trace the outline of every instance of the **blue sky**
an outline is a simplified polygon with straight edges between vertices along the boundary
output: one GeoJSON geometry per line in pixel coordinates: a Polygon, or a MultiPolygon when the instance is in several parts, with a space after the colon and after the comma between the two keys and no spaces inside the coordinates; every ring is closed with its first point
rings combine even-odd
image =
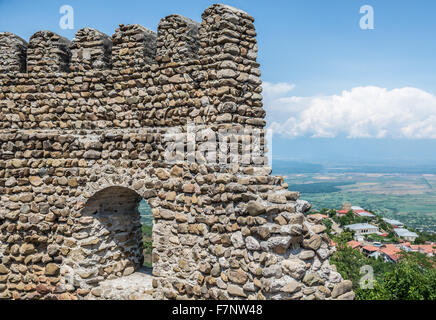
{"type": "MultiPolygon", "coordinates": [[[[320,143],[332,146],[332,151],[348,147],[353,158],[371,153],[371,141],[376,145],[419,146],[418,150],[407,148],[399,155],[395,155],[396,148],[382,147],[377,154],[377,159],[394,159],[408,161],[414,157],[418,160],[436,158],[436,109],[436,41],[434,35],[436,31],[436,0],[385,0],[381,1],[365,0],[294,0],[254,1],[242,0],[221,2],[243,9],[256,18],[255,25],[258,33],[259,51],[258,60],[261,64],[262,79],[265,83],[265,107],[268,113],[268,123],[274,127],[277,148],[273,148],[273,154],[283,158],[298,158],[292,149],[293,145],[313,144],[313,153],[309,152],[298,160],[310,160],[316,156],[316,150],[320,143]],[[375,30],[361,30],[358,24],[362,15],[359,11],[362,5],[371,5],[374,9],[375,30]],[[427,156],[419,158],[420,151],[427,156]]],[[[175,12],[201,22],[201,12],[216,1],[98,1],[74,1],[70,0],[34,1],[27,0],[15,1],[0,0],[0,31],[12,32],[27,40],[35,31],[47,29],[72,39],[78,29],[88,26],[112,35],[118,24],[137,23],[156,31],[159,19],[175,12]],[[59,26],[59,8],[66,3],[74,8],[74,30],[62,30],[59,26]]],[[[328,156],[333,159],[338,153],[326,150],[328,156]]]]}

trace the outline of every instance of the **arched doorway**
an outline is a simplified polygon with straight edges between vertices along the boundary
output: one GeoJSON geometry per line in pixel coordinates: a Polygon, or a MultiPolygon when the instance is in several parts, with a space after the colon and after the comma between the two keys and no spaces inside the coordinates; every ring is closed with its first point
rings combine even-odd
{"type": "Polygon", "coordinates": [[[80,266],[88,266],[97,271],[90,278],[81,283],[81,288],[90,285],[95,288],[89,292],[97,298],[114,299],[131,299],[132,294],[145,300],[151,293],[152,269],[151,261],[152,251],[152,239],[153,217],[151,213],[151,209],[142,197],[134,191],[126,187],[114,186],[99,191],[90,198],[81,212],[82,221],[88,222],[86,229],[87,234],[93,235],[90,239],[86,239],[82,247],[85,259],[80,262],[80,266]]]}

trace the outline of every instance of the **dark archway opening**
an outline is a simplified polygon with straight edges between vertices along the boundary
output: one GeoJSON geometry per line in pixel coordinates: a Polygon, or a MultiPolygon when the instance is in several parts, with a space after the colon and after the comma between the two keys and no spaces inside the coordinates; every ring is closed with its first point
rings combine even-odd
{"type": "Polygon", "coordinates": [[[153,217],[150,207],[138,193],[126,187],[108,187],[96,193],[89,199],[81,212],[82,214],[81,220],[84,224],[81,230],[89,236],[80,241],[80,251],[84,255],[77,262],[77,269],[81,274],[85,274],[86,278],[79,277],[79,287],[99,287],[99,289],[90,292],[99,292],[97,298],[114,299],[134,299],[147,300],[152,298],[152,241],[153,217]]]}
{"type": "Polygon", "coordinates": [[[92,223],[86,227],[93,240],[85,247],[93,261],[99,268],[99,275],[106,279],[113,279],[118,277],[127,276],[137,271],[152,273],[152,241],[153,219],[150,206],[139,194],[129,188],[121,187],[108,187],[91,196],[82,212],[83,217],[92,217],[92,223]]]}

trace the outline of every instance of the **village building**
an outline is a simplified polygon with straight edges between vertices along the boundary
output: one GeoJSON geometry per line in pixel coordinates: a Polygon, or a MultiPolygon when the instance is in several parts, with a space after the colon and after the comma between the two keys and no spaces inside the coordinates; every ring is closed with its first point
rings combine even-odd
{"type": "Polygon", "coordinates": [[[353,249],[360,248],[362,245],[362,243],[358,241],[352,240],[346,243],[353,249]]]}
{"type": "Polygon", "coordinates": [[[394,227],[404,227],[404,224],[401,222],[400,221],[386,218],[383,218],[383,222],[384,221],[394,227]]]}
{"type": "Polygon", "coordinates": [[[348,212],[350,210],[336,210],[338,218],[339,217],[345,216],[348,212]]]}
{"type": "Polygon", "coordinates": [[[412,246],[410,242],[406,242],[401,245],[401,249],[407,252],[419,252],[424,254],[427,256],[431,257],[435,255],[436,253],[436,244],[425,244],[413,245],[412,246]]]}
{"type": "Polygon", "coordinates": [[[360,217],[375,218],[375,215],[365,210],[355,210],[353,211],[355,215],[360,217]]]}
{"type": "Polygon", "coordinates": [[[352,206],[351,203],[342,203],[342,207],[341,209],[345,211],[348,211],[352,210],[352,206]]]}
{"type": "Polygon", "coordinates": [[[381,255],[380,250],[380,248],[375,246],[369,245],[367,245],[362,247],[362,252],[368,256],[371,257],[377,258],[381,255]]]}
{"type": "Polygon", "coordinates": [[[377,226],[366,223],[356,223],[358,224],[353,224],[344,226],[345,229],[348,229],[355,232],[355,236],[361,236],[369,234],[375,234],[379,233],[378,227],[377,226]]]}
{"type": "Polygon", "coordinates": [[[414,242],[415,240],[418,236],[419,235],[415,233],[403,228],[395,228],[394,231],[395,234],[404,240],[414,242]]]}
{"type": "Polygon", "coordinates": [[[401,249],[392,244],[387,244],[381,249],[380,250],[381,256],[383,257],[385,262],[388,262],[397,263],[400,257],[399,253],[401,252],[401,249]]]}

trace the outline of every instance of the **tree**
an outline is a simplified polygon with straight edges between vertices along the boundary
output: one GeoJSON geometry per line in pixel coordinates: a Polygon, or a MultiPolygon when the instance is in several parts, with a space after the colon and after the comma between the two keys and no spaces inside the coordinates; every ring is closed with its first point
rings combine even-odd
{"type": "Polygon", "coordinates": [[[328,216],[331,218],[335,217],[337,213],[335,209],[330,209],[328,212],[328,216]]]}
{"type": "Polygon", "coordinates": [[[374,282],[374,289],[356,289],[356,298],[363,300],[432,300],[436,299],[436,270],[434,266],[435,262],[435,258],[429,258],[420,253],[408,253],[402,252],[399,263],[395,264],[386,264],[391,270],[383,268],[376,271],[376,265],[373,265],[374,273],[379,275],[374,282]]]}
{"type": "Polygon", "coordinates": [[[333,255],[330,260],[332,264],[336,265],[336,269],[342,276],[345,279],[351,280],[353,283],[353,288],[357,288],[359,284],[360,274],[360,268],[366,264],[367,258],[358,250],[353,249],[346,243],[352,239],[352,233],[348,232],[343,232],[333,240],[337,243],[337,251],[333,255]]]}
{"type": "Polygon", "coordinates": [[[320,210],[320,214],[325,214],[323,215],[327,214],[327,213],[329,209],[327,208],[323,208],[320,210]]]}
{"type": "Polygon", "coordinates": [[[342,276],[345,279],[351,280],[356,294],[356,299],[367,300],[436,300],[436,258],[432,257],[428,257],[421,253],[411,253],[401,252],[398,263],[385,263],[382,259],[368,258],[358,250],[352,248],[346,243],[352,239],[352,233],[348,232],[344,232],[333,239],[337,244],[337,250],[331,258],[331,264],[336,265],[336,269],[342,276]],[[366,289],[360,288],[359,283],[362,275],[360,273],[361,267],[366,265],[371,266],[373,271],[374,280],[372,289],[366,289]]]}
{"type": "Polygon", "coordinates": [[[424,255],[420,253],[404,253],[402,256],[400,261],[392,272],[387,273],[384,279],[384,285],[386,289],[390,294],[392,300],[432,300],[436,299],[436,270],[433,265],[434,261],[433,262],[424,255]]]}
{"type": "Polygon", "coordinates": [[[324,218],[323,223],[326,227],[326,231],[329,236],[331,237],[331,230],[333,222],[329,219],[325,219],[324,218]]]}
{"type": "Polygon", "coordinates": [[[418,233],[419,235],[419,237],[415,239],[414,243],[417,244],[423,244],[427,241],[434,242],[436,242],[436,234],[432,234],[423,232],[422,233],[418,233]]]}
{"type": "Polygon", "coordinates": [[[358,288],[355,292],[356,296],[356,300],[390,300],[390,295],[388,290],[384,287],[383,282],[377,281],[379,280],[374,280],[373,287],[372,289],[368,288],[369,289],[364,289],[358,288]]]}

